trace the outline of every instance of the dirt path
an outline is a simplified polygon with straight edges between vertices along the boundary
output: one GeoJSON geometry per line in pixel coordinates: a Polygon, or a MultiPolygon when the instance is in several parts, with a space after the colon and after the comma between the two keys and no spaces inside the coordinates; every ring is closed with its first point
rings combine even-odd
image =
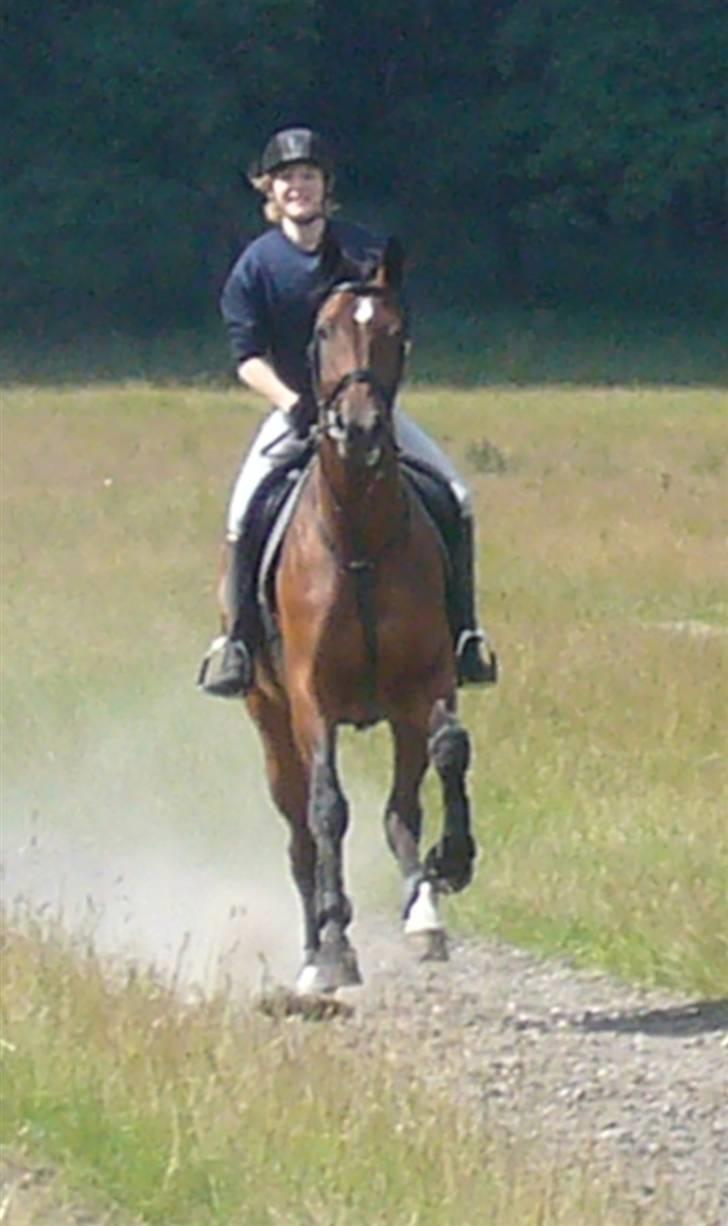
{"type": "Polygon", "coordinates": [[[543,960],[501,944],[470,941],[455,943],[449,964],[416,963],[395,927],[381,923],[356,937],[368,984],[347,997],[357,1006],[351,1026],[351,1042],[367,1044],[410,1067],[426,1084],[471,1107],[483,1118],[560,1155],[565,1164],[580,1164],[587,1154],[603,1169],[621,1171],[637,1204],[667,1198],[676,1206],[668,1215],[670,1226],[728,1226],[728,999],[694,1002],[625,987],[601,975],[576,972],[565,963],[543,960]]]}
{"type": "MultiPolygon", "coordinates": [[[[595,1162],[630,1186],[636,1204],[668,1197],[676,1206],[664,1226],[728,1226],[728,992],[721,1000],[695,1002],[631,988],[493,942],[459,941],[446,964],[419,963],[394,918],[373,919],[362,900],[354,936],[366,982],[364,988],[345,994],[355,1013],[338,1028],[346,1044],[365,1046],[498,1127],[527,1138],[570,1165],[595,1162]]],[[[273,977],[290,981],[298,961],[298,913],[277,845],[256,864],[256,881],[246,882],[171,848],[145,849],[144,863],[109,844],[66,850],[44,831],[7,860],[9,897],[18,892],[38,904],[58,899],[58,877],[62,875],[66,915],[91,892],[99,902],[99,939],[107,951],[132,946],[139,957],[172,966],[189,918],[189,897],[197,902],[191,973],[206,965],[206,941],[219,941],[234,952],[229,969],[244,992],[260,986],[260,954],[270,955],[273,977]]],[[[117,1221],[73,1209],[61,1212],[54,1196],[52,1174],[26,1171],[0,1161],[0,1226],[73,1226],[117,1221]]],[[[366,899],[365,873],[357,897],[366,899]]]]}

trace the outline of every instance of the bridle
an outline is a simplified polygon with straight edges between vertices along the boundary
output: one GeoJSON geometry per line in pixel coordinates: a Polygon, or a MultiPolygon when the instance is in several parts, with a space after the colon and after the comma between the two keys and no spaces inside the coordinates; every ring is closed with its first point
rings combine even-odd
{"type": "MultiPolygon", "coordinates": [[[[388,414],[391,409],[403,372],[405,353],[404,339],[400,340],[398,367],[391,388],[386,386],[370,367],[358,367],[348,372],[338,380],[334,387],[325,397],[322,393],[320,371],[320,349],[321,337],[319,329],[315,328],[308,350],[308,356],[312,387],[319,415],[319,431],[334,439],[342,438],[344,430],[338,405],[348,389],[357,384],[368,384],[378,406],[388,414]]],[[[336,284],[324,301],[336,293],[347,292],[360,297],[372,297],[383,298],[391,292],[385,287],[365,282],[348,281],[336,284]]]]}

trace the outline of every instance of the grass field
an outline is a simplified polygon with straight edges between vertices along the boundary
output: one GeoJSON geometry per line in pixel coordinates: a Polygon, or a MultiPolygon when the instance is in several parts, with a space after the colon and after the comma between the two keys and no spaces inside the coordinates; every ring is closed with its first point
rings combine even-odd
{"type": "MultiPolygon", "coordinates": [[[[99,1215],[109,1204],[126,1214],[113,1221],[179,1226],[441,1226],[457,1221],[469,1226],[486,1221],[493,1226],[658,1226],[660,1207],[637,1211],[618,1190],[619,1173],[597,1177],[586,1154],[576,1170],[545,1160],[535,1147],[477,1129],[463,1111],[412,1086],[372,1052],[353,1049],[344,1028],[270,1020],[233,1006],[226,994],[183,1005],[170,986],[149,973],[115,980],[87,946],[31,923],[5,935],[2,949],[6,990],[1,1057],[4,1092],[0,1139],[14,1154],[57,1164],[63,1172],[56,1203],[80,1193],[99,1215]]],[[[80,1220],[59,1215],[30,1221],[68,1226],[80,1220]]]]}
{"type": "MultiPolygon", "coordinates": [[[[727,398],[722,392],[570,389],[451,392],[413,389],[408,407],[446,442],[473,484],[480,526],[482,607],[503,659],[503,681],[495,693],[465,693],[462,712],[475,740],[473,792],[482,859],[476,884],[451,909],[456,923],[607,967],[621,975],[707,993],[728,985],[728,856],[722,723],[728,706],[724,483],[728,469],[727,398]]],[[[7,392],[3,409],[5,810],[11,821],[54,808],[53,821],[109,822],[166,824],[220,847],[242,820],[237,795],[245,756],[245,784],[262,794],[249,732],[228,705],[203,701],[191,689],[196,660],[215,624],[213,592],[223,506],[237,457],[256,421],[255,410],[235,392],[134,385],[7,392]]],[[[376,837],[386,781],[381,731],[349,748],[356,777],[366,775],[367,803],[355,820],[376,837]]],[[[382,875],[395,874],[383,856],[382,875]]]]}
{"type": "MultiPolygon", "coordinates": [[[[728,992],[728,852],[724,726],[728,697],[728,579],[725,563],[728,394],[708,388],[637,389],[572,387],[460,390],[412,388],[407,408],[447,445],[473,485],[480,527],[482,609],[502,655],[503,679],[496,691],[464,693],[462,709],[476,748],[472,787],[481,858],[475,884],[448,908],[449,922],[468,931],[498,935],[633,979],[710,997],[728,992]]],[[[213,589],[226,489],[258,414],[239,393],[218,388],[131,383],[64,388],[17,387],[2,393],[3,811],[7,845],[49,837],[81,854],[89,836],[111,849],[122,835],[142,858],[149,846],[186,847],[192,859],[211,858],[248,883],[261,821],[279,832],[261,789],[258,749],[236,710],[198,697],[191,686],[198,657],[215,625],[213,589]]],[[[251,1020],[233,1021],[223,998],[185,1011],[154,980],[118,990],[104,984],[94,957],[31,927],[6,932],[5,966],[9,984],[4,1056],[18,1054],[4,1140],[60,1161],[80,1187],[99,1187],[151,1223],[231,1222],[241,1147],[251,1160],[244,1179],[279,1182],[282,1198],[245,1222],[376,1222],[361,1171],[385,1165],[390,1223],[473,1222],[472,1206],[492,1199],[494,1224],[629,1222],[583,1188],[554,1187],[554,1171],[523,1176],[528,1154],[483,1160],[482,1139],[464,1129],[458,1153],[442,1143],[440,1107],[416,1136],[405,1124],[392,1151],[380,1152],[394,1089],[377,1067],[341,1066],[362,1098],[356,1107],[313,1094],[326,1043],[314,1034],[263,1032],[251,1020]],[[287,1122],[292,1165],[284,1170],[277,1130],[296,1076],[301,1117],[287,1122]],[[348,1167],[332,1138],[355,1128],[360,1170],[348,1167]],[[299,1179],[310,1163],[326,1193],[325,1208],[299,1179]],[[260,1134],[272,1139],[273,1167],[254,1145],[260,1134]],[[244,1081],[252,1061],[269,1098],[244,1081]],[[206,1059],[222,1070],[203,1078],[206,1059]],[[313,1128],[321,1149],[305,1149],[313,1128]]],[[[347,737],[345,775],[367,864],[358,906],[395,905],[398,885],[378,828],[387,781],[383,732],[347,737]]],[[[157,866],[158,915],[165,915],[165,873],[157,866]]],[[[287,877],[281,838],[279,876],[287,877]]]]}

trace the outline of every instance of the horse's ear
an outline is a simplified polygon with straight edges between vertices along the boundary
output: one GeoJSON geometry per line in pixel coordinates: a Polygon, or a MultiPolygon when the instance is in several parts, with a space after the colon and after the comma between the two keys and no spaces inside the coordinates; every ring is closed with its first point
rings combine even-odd
{"type": "Polygon", "coordinates": [[[323,290],[324,296],[334,288],[339,283],[351,281],[360,281],[363,275],[361,266],[345,253],[335,236],[327,229],[324,236],[321,252],[320,271],[320,279],[323,290]]]}
{"type": "Polygon", "coordinates": [[[401,289],[404,273],[404,253],[402,245],[396,237],[390,236],[387,240],[379,267],[374,281],[382,288],[386,287],[396,292],[401,289]]]}
{"type": "Polygon", "coordinates": [[[333,284],[338,278],[344,261],[344,257],[339,243],[328,226],[324,234],[321,252],[320,271],[321,277],[324,284],[333,284]]]}

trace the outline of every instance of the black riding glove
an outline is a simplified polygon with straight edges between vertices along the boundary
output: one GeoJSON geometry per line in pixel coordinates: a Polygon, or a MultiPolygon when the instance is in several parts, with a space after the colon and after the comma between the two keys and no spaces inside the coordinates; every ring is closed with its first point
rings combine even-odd
{"type": "Polygon", "coordinates": [[[311,428],[316,421],[318,410],[312,395],[304,392],[285,413],[297,438],[304,439],[308,436],[311,428]]]}

